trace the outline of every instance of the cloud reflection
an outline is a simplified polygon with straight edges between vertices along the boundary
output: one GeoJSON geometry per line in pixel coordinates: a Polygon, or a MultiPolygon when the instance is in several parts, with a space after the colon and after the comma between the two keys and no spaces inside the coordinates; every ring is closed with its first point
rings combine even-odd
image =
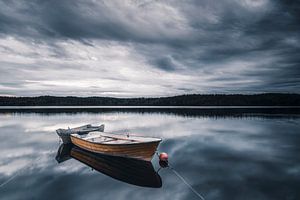
{"type": "MultiPolygon", "coordinates": [[[[42,129],[34,129],[35,126],[55,127],[59,125],[74,126],[81,123],[90,122],[98,122],[105,123],[108,131],[127,130],[131,133],[163,137],[163,141],[158,150],[168,152],[172,166],[207,199],[298,199],[300,195],[298,189],[300,185],[299,148],[300,138],[298,132],[300,123],[299,118],[291,118],[287,117],[275,118],[262,117],[230,118],[198,117],[194,116],[186,117],[176,115],[153,113],[105,112],[107,113],[69,113],[44,115],[36,113],[24,113],[20,115],[0,115],[1,126],[0,143],[1,158],[0,182],[4,181],[23,167],[23,163],[30,164],[21,174],[0,190],[0,199],[31,199],[35,198],[50,199],[82,199],[86,198],[93,199],[103,198],[108,199],[164,199],[198,199],[168,168],[158,172],[162,178],[163,184],[161,189],[142,188],[120,182],[94,171],[75,160],[69,160],[58,165],[54,159],[58,145],[58,140],[55,132],[42,129]],[[42,157],[37,163],[29,163],[37,157],[42,157]]],[[[159,168],[156,156],[153,161],[155,169],[159,168]]]]}

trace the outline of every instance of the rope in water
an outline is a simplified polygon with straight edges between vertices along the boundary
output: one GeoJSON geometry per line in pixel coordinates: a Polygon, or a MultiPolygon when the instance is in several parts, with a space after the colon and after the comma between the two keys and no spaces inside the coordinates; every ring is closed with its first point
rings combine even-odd
{"type": "Polygon", "coordinates": [[[184,177],[177,172],[173,167],[169,165],[169,167],[177,177],[181,179],[183,183],[189,187],[194,193],[195,194],[202,200],[205,200],[205,198],[199,193],[186,181],[184,177]]]}
{"type": "MultiPolygon", "coordinates": [[[[189,184],[183,176],[178,173],[180,172],[178,172],[170,165],[169,161],[166,161],[167,167],[172,170],[172,171],[185,185],[189,187],[194,194],[198,196],[201,200],[205,200],[205,198],[192,187],[193,186],[189,184]]],[[[158,157],[159,159],[159,155],[157,151],[156,150],[156,154],[158,157]]],[[[158,172],[160,170],[159,168],[158,172]]]]}
{"type": "MultiPolygon", "coordinates": [[[[31,162],[30,162],[22,168],[19,170],[12,176],[8,179],[2,183],[0,184],[0,188],[4,187],[6,185],[16,178],[19,175],[29,167],[32,163],[36,163],[38,161],[43,157],[45,156],[43,155],[42,155],[38,157],[31,162]]],[[[50,154],[58,150],[55,150],[57,149],[53,150],[47,153],[48,154],[50,154]]],[[[60,139],[59,141],[59,146],[60,144],[60,139]]]]}
{"type": "Polygon", "coordinates": [[[19,171],[11,177],[7,180],[3,182],[0,186],[0,188],[1,188],[10,182],[20,174],[18,172],[21,172],[19,171]]]}
{"type": "MultiPolygon", "coordinates": [[[[0,184],[0,188],[4,187],[7,184],[13,180],[24,171],[31,165],[33,164],[31,163],[35,163],[37,162],[43,157],[45,156],[43,155],[40,156],[32,161],[30,162],[22,168],[19,170],[12,176],[7,180],[0,184]]],[[[50,151],[50,152],[46,154],[50,154],[54,152],[55,151],[50,151]]]]}

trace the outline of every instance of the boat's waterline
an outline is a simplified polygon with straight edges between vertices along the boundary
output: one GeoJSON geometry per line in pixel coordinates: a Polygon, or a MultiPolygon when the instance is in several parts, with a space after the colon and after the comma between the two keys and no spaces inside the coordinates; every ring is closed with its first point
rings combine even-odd
{"type": "Polygon", "coordinates": [[[112,156],[101,154],[97,154],[83,149],[71,144],[62,144],[59,148],[56,157],[57,162],[61,163],[72,158],[77,160],[86,165],[91,167],[97,171],[120,181],[139,186],[145,187],[158,188],[162,187],[162,181],[160,176],[155,170],[151,162],[147,161],[130,158],[112,156]]]}

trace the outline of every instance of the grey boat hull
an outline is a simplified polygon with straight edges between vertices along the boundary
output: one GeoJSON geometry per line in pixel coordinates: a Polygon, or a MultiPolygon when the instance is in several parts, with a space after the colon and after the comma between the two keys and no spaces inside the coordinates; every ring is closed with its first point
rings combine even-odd
{"type": "Polygon", "coordinates": [[[103,124],[99,126],[93,126],[89,124],[87,125],[86,125],[74,128],[62,129],[57,129],[56,132],[58,136],[62,139],[63,144],[67,144],[71,143],[70,135],[73,134],[86,134],[93,131],[98,131],[103,132],[104,130],[104,124],[103,124]]]}

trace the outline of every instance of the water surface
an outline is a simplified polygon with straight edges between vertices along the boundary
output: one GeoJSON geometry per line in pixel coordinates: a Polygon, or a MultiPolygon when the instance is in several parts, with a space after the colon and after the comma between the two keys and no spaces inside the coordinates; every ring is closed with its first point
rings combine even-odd
{"type": "MultiPolygon", "coordinates": [[[[0,187],[0,199],[142,199],[199,199],[170,169],[163,169],[158,172],[163,184],[160,188],[141,187],[117,180],[97,171],[75,159],[70,159],[58,164],[55,158],[60,144],[54,129],[68,126],[73,127],[89,123],[104,123],[107,131],[111,132],[147,135],[164,138],[157,151],[169,153],[171,165],[206,199],[300,199],[300,118],[298,112],[276,112],[272,109],[267,111],[217,110],[196,111],[192,109],[186,110],[142,110],[98,110],[80,111],[72,110],[7,111],[0,111],[0,183],[7,183],[0,187]]],[[[159,169],[158,160],[155,156],[152,162],[155,171],[159,169]]]]}

